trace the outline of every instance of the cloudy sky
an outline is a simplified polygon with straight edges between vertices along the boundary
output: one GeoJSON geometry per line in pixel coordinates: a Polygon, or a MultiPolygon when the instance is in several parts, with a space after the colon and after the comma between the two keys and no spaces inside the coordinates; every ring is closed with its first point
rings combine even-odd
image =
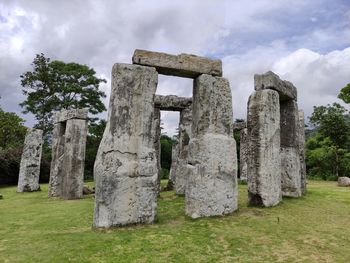
{"type": "MultiPolygon", "coordinates": [[[[100,76],[109,81],[101,87],[109,96],[110,90],[110,76],[112,65],[117,62],[130,63],[135,48],[172,53],[192,53],[198,55],[222,59],[223,63],[224,77],[229,79],[233,97],[234,118],[245,118],[247,101],[254,88],[253,83],[254,74],[272,70],[282,78],[291,81],[298,89],[299,106],[310,116],[314,105],[323,105],[337,101],[337,95],[340,89],[350,82],[350,0],[270,0],[232,1],[186,0],[182,1],[122,0],[109,1],[75,0],[48,1],[42,0],[18,1],[14,0],[0,0],[0,105],[4,110],[16,112],[27,120],[26,125],[33,126],[33,116],[21,114],[21,108],[17,105],[24,100],[21,90],[19,75],[31,69],[30,65],[36,53],[43,53],[52,59],[82,63],[94,68],[100,76]]],[[[183,96],[191,96],[192,88],[192,80],[160,75],[157,93],[164,95],[171,94],[183,96]]],[[[174,133],[178,123],[178,113],[162,113],[162,119],[165,130],[169,135],[174,133]]],[[[108,96],[104,102],[108,104],[108,96]]]]}

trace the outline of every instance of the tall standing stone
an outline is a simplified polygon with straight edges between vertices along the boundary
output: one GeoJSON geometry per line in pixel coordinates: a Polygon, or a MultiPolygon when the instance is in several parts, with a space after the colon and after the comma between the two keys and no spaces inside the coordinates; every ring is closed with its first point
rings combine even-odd
{"type": "Polygon", "coordinates": [[[55,118],[54,125],[52,151],[52,156],[49,187],[49,197],[61,197],[65,199],[77,199],[82,197],[83,191],[84,168],[87,130],[87,109],[73,109],[69,110],[63,110],[57,113],[55,118]]]}
{"type": "Polygon", "coordinates": [[[29,192],[36,191],[40,190],[39,180],[40,172],[40,167],[42,151],[43,137],[43,131],[36,129],[28,129],[25,139],[24,143],[24,147],[22,153],[18,183],[17,192],[29,192]]]}
{"type": "Polygon", "coordinates": [[[301,182],[299,146],[299,121],[298,108],[297,104],[295,100],[280,101],[280,133],[281,141],[280,145],[281,149],[281,158],[282,188],[282,192],[283,196],[294,197],[301,197],[301,182]]]}
{"type": "Polygon", "coordinates": [[[159,108],[155,108],[154,111],[153,129],[155,132],[154,141],[154,145],[156,153],[157,162],[158,176],[158,195],[159,195],[161,188],[161,145],[160,140],[161,132],[161,128],[160,124],[161,120],[161,113],[159,108]]]}
{"type": "Polygon", "coordinates": [[[276,205],[282,200],[281,183],[280,141],[280,118],[279,95],[275,90],[260,90],[256,91],[249,97],[248,106],[247,131],[249,140],[248,149],[249,158],[247,168],[248,198],[249,205],[270,206],[276,205]]]}
{"type": "Polygon", "coordinates": [[[158,78],[155,68],[124,64],[114,64],[112,71],[112,85],[107,124],[96,158],[94,169],[95,191],[94,227],[109,227],[140,223],[150,223],[155,221],[157,210],[157,204],[158,166],[154,140],[155,132],[153,123],[154,117],[154,99],[158,78]]]}
{"type": "Polygon", "coordinates": [[[247,128],[245,128],[240,131],[240,180],[246,182],[247,180],[247,172],[248,166],[247,162],[249,157],[248,156],[248,132],[247,128]]]}
{"type": "Polygon", "coordinates": [[[303,110],[299,110],[299,132],[298,136],[299,140],[299,146],[300,166],[300,170],[301,186],[301,190],[302,194],[306,194],[307,190],[307,182],[306,173],[305,154],[305,123],[304,112],[303,110]]]}
{"type": "Polygon", "coordinates": [[[225,78],[215,77],[204,74],[195,79],[193,95],[192,130],[192,136],[189,145],[189,152],[187,170],[188,175],[186,187],[186,214],[194,218],[207,216],[222,215],[231,213],[237,209],[237,169],[236,146],[235,140],[232,137],[232,98],[229,83],[225,78]]]}
{"type": "Polygon", "coordinates": [[[177,160],[175,164],[176,168],[174,169],[175,187],[176,194],[180,195],[184,195],[185,193],[187,181],[187,163],[189,148],[189,142],[192,135],[191,129],[192,123],[192,106],[182,110],[180,114],[179,135],[179,141],[177,147],[178,149],[177,160]]]}

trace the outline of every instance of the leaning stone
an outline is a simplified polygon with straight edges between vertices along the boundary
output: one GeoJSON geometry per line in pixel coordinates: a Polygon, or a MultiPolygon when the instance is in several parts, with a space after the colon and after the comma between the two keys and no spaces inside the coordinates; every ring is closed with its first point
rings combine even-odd
{"type": "Polygon", "coordinates": [[[39,180],[40,172],[40,167],[42,151],[43,137],[43,131],[36,129],[28,129],[25,139],[24,146],[21,159],[19,176],[18,183],[17,192],[29,192],[36,191],[40,190],[39,180]]]}
{"type": "Polygon", "coordinates": [[[155,67],[160,74],[177,76],[182,77],[195,78],[202,74],[207,74],[215,76],[222,76],[222,64],[221,60],[215,60],[188,54],[173,55],[164,53],[148,51],[144,50],[135,50],[132,60],[134,64],[137,64],[146,66],[155,67]]]}
{"type": "Polygon", "coordinates": [[[232,136],[232,98],[229,83],[226,79],[203,74],[195,80],[194,84],[192,121],[192,136],[189,143],[189,152],[188,157],[186,191],[185,195],[186,201],[186,214],[193,218],[229,214],[237,209],[237,166],[236,143],[232,136]]]}
{"type": "Polygon", "coordinates": [[[300,109],[298,113],[299,117],[299,131],[298,135],[299,143],[299,147],[300,167],[301,188],[302,194],[306,194],[307,190],[307,182],[306,173],[305,154],[305,128],[304,111],[300,109]]]}
{"type": "Polygon", "coordinates": [[[338,180],[338,186],[342,186],[345,187],[350,186],[350,178],[348,177],[339,177],[338,180]]]}
{"type": "Polygon", "coordinates": [[[301,186],[300,158],[299,147],[299,123],[298,106],[295,100],[290,100],[286,101],[282,101],[280,104],[280,131],[281,145],[280,143],[281,151],[280,155],[281,157],[282,189],[283,196],[294,197],[300,197],[302,193],[301,186]]]}
{"type": "Polygon", "coordinates": [[[290,82],[281,80],[278,75],[272,72],[273,71],[269,71],[264,74],[258,75],[259,74],[254,75],[255,91],[261,90],[268,89],[276,90],[279,94],[279,98],[281,101],[293,99],[294,100],[298,99],[297,98],[297,90],[294,85],[290,82]]]}
{"type": "Polygon", "coordinates": [[[281,185],[280,138],[280,117],[279,96],[277,92],[273,90],[257,90],[249,97],[248,106],[247,131],[249,140],[248,145],[247,177],[248,191],[248,199],[249,205],[265,206],[267,207],[277,205],[282,199],[281,185]]]}
{"type": "Polygon", "coordinates": [[[95,190],[95,205],[93,226],[105,228],[140,223],[152,223],[156,219],[157,209],[158,177],[157,160],[154,140],[155,132],[153,128],[154,112],[154,95],[156,91],[158,77],[155,68],[124,64],[114,64],[112,71],[112,84],[107,124],[97,154],[94,168],[95,190]]]}
{"type": "Polygon", "coordinates": [[[173,95],[164,96],[160,95],[156,95],[155,98],[155,107],[161,110],[172,111],[180,111],[191,106],[192,104],[192,98],[182,97],[180,97],[173,95]]]}

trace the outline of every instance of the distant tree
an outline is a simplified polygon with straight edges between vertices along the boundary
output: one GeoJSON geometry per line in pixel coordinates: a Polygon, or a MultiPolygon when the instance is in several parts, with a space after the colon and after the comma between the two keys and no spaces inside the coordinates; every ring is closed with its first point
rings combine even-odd
{"type": "Polygon", "coordinates": [[[87,141],[86,146],[85,167],[85,178],[88,179],[92,179],[93,177],[93,172],[94,164],[98,149],[103,136],[104,131],[106,126],[106,122],[105,120],[101,120],[97,123],[90,123],[88,130],[87,141]]]}
{"type": "Polygon", "coordinates": [[[344,87],[341,90],[338,96],[338,98],[342,99],[345,103],[349,104],[350,102],[350,83],[348,84],[344,87]]]}
{"type": "Polygon", "coordinates": [[[22,124],[24,124],[24,120],[14,113],[3,111],[0,107],[0,148],[2,149],[15,148],[22,145],[23,143],[27,128],[22,124]]]}
{"type": "Polygon", "coordinates": [[[50,133],[52,129],[52,119],[54,111],[63,109],[84,108],[88,108],[90,113],[96,114],[107,110],[100,99],[106,96],[103,91],[98,90],[100,83],[106,82],[106,80],[95,76],[96,72],[87,66],[75,63],[67,63],[60,61],[51,61],[41,53],[36,55],[32,63],[33,71],[29,71],[20,76],[23,94],[27,96],[26,100],[19,105],[23,107],[24,114],[30,112],[34,114],[38,122],[35,127],[44,130],[44,133],[50,133]]]}

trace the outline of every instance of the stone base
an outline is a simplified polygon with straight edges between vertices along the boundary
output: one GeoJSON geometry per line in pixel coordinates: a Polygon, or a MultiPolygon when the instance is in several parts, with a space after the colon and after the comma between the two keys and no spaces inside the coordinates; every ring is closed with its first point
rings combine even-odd
{"type": "Polygon", "coordinates": [[[193,218],[213,216],[228,214],[234,212],[237,208],[237,171],[236,148],[236,143],[234,139],[224,135],[208,134],[198,139],[192,139],[189,146],[189,165],[187,165],[186,203],[186,214],[193,218]]]}

